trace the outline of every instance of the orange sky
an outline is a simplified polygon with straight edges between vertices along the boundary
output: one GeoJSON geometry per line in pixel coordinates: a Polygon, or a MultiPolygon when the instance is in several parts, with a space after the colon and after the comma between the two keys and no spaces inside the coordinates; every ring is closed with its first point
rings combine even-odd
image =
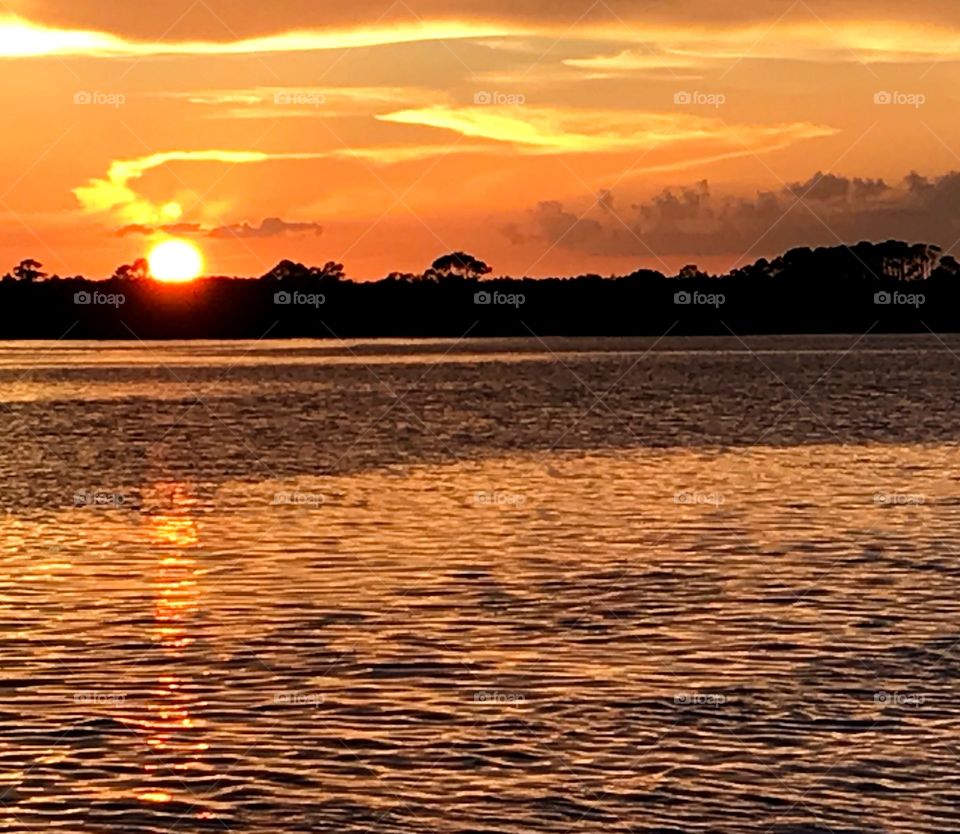
{"type": "Polygon", "coordinates": [[[623,271],[643,266],[668,271],[690,261],[718,270],[796,245],[891,237],[927,237],[949,249],[959,238],[960,129],[955,113],[959,75],[960,7],[947,3],[771,2],[420,2],[329,4],[250,0],[118,4],[104,0],[24,0],[5,4],[0,23],[0,90],[6,127],[0,140],[0,245],[9,266],[29,255],[61,274],[105,276],[170,233],[196,240],[212,273],[258,275],[284,256],[310,263],[341,260],[352,277],[377,278],[392,270],[421,270],[445,250],[466,249],[490,262],[496,273],[544,275],[623,271]]]}

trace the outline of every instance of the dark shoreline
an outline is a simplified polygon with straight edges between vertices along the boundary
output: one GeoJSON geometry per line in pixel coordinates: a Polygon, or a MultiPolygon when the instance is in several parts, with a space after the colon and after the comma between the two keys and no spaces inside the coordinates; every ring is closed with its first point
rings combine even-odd
{"type": "Polygon", "coordinates": [[[761,260],[721,276],[708,276],[691,265],[672,278],[646,268],[624,276],[585,275],[571,278],[489,278],[478,268],[446,264],[445,271],[429,270],[420,275],[393,274],[377,282],[355,282],[346,277],[339,263],[318,268],[285,261],[260,278],[211,277],[184,284],[161,284],[124,266],[110,279],[98,281],[77,277],[40,279],[39,265],[0,282],[0,339],[86,339],[113,340],[351,338],[588,337],[633,337],[801,334],[960,332],[960,263],[931,245],[893,242],[791,251],[773,261],[761,260]]]}
{"type": "Polygon", "coordinates": [[[206,278],[188,285],[163,285],[147,280],[135,281],[67,279],[26,284],[0,284],[0,339],[143,340],[208,339],[558,337],[626,337],[830,334],[960,332],[960,281],[930,279],[922,282],[855,282],[836,287],[812,278],[804,288],[715,278],[646,280],[614,279],[555,281],[543,279],[477,281],[459,278],[431,285],[339,282],[328,285],[258,279],[206,278]],[[475,303],[478,292],[493,298],[514,300],[509,304],[475,303]]]}

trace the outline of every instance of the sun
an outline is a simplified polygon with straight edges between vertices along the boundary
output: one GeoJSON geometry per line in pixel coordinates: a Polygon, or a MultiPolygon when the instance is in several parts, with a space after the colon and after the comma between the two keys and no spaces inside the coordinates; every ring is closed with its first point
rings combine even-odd
{"type": "Polygon", "coordinates": [[[187,241],[176,239],[170,239],[159,243],[153,247],[148,256],[150,273],[156,280],[164,282],[184,282],[191,281],[197,278],[203,273],[204,263],[202,254],[196,246],[187,241]]]}

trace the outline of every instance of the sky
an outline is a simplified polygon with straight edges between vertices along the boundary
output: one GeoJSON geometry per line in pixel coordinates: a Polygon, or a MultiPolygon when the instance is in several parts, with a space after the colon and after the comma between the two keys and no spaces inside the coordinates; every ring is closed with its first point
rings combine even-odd
{"type": "Polygon", "coordinates": [[[0,97],[6,119],[0,141],[0,272],[29,256],[61,275],[107,276],[169,236],[193,240],[204,253],[210,274],[261,275],[283,257],[311,264],[340,261],[351,277],[373,280],[394,271],[420,272],[445,251],[465,250],[490,263],[495,274],[558,275],[622,273],[645,267],[672,273],[688,262],[718,272],[797,246],[898,238],[936,243],[955,253],[960,237],[960,6],[951,2],[660,0],[506,0],[321,3],[250,0],[0,0],[0,97]]]}

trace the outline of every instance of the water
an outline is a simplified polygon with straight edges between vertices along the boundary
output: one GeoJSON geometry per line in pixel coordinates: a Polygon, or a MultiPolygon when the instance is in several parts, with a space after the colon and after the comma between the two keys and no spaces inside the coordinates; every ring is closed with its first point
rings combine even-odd
{"type": "Polygon", "coordinates": [[[0,567],[0,830],[90,832],[218,831],[273,832],[940,832],[960,829],[960,597],[960,488],[956,468],[960,340],[928,336],[724,340],[368,343],[10,344],[0,346],[3,533],[0,567]]]}

